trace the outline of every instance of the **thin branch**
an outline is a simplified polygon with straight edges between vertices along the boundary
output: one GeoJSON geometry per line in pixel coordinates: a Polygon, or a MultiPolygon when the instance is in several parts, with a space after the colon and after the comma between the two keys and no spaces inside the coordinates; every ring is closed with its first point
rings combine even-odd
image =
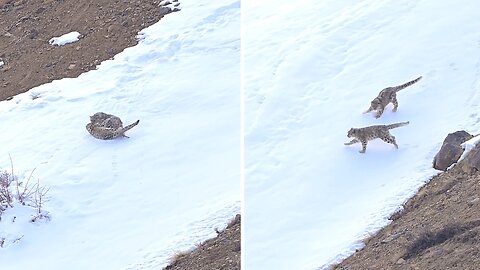
{"type": "Polygon", "coordinates": [[[27,199],[31,198],[31,197],[34,192],[36,185],[34,185],[30,187],[30,184],[29,184],[33,174],[36,169],[37,168],[34,168],[27,179],[23,187],[23,191],[21,193],[19,190],[20,183],[17,178],[17,198],[24,206],[27,200],[27,199]]]}

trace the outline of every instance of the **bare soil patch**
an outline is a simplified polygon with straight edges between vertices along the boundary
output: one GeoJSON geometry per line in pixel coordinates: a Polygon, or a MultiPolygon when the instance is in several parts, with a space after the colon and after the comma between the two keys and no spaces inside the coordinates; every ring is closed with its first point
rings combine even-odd
{"type": "Polygon", "coordinates": [[[241,218],[238,214],[229,224],[224,231],[218,233],[217,237],[206,241],[198,246],[197,248],[191,251],[177,253],[172,259],[172,261],[164,270],[241,270],[241,218]]]}

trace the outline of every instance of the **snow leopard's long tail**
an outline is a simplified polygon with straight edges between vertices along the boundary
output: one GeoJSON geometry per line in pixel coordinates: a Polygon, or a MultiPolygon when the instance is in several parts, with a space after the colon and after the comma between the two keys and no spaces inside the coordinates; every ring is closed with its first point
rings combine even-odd
{"type": "Polygon", "coordinates": [[[391,124],[386,126],[388,129],[392,129],[407,125],[409,124],[409,121],[405,121],[407,122],[403,122],[391,124]]]}
{"type": "Polygon", "coordinates": [[[420,80],[421,78],[422,80],[422,76],[418,77],[417,79],[413,80],[401,85],[393,87],[396,92],[397,92],[407,87],[412,85],[413,84],[414,84],[420,80]]]}
{"type": "Polygon", "coordinates": [[[129,130],[136,126],[139,122],[139,120],[137,120],[137,121],[120,129],[115,132],[116,133],[114,137],[118,137],[121,136],[129,138],[124,133],[129,130]]]}

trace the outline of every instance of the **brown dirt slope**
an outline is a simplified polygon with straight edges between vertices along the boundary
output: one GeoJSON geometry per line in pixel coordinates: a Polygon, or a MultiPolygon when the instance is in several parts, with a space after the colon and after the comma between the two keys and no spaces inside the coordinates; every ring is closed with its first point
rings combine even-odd
{"type": "Polygon", "coordinates": [[[137,44],[136,34],[142,29],[156,23],[165,15],[175,10],[164,6],[161,0],[14,0],[0,0],[0,60],[5,63],[0,69],[0,101],[17,94],[25,92],[34,87],[58,79],[68,77],[76,77],[86,71],[90,70],[103,61],[111,58],[126,48],[137,44]],[[60,36],[73,31],[79,31],[84,37],[78,42],[63,46],[52,46],[47,42],[53,37],[60,36]]]}
{"type": "Polygon", "coordinates": [[[480,269],[480,173],[476,172],[469,174],[454,168],[453,170],[442,173],[434,177],[412,198],[405,203],[403,211],[391,216],[392,223],[381,230],[375,235],[365,241],[365,247],[331,269],[364,269],[396,269],[403,270],[416,269],[420,270],[431,269],[480,269]]]}
{"type": "Polygon", "coordinates": [[[172,258],[172,262],[163,270],[241,270],[241,218],[238,214],[229,224],[225,230],[218,233],[217,237],[206,241],[192,251],[178,253],[172,258]]]}

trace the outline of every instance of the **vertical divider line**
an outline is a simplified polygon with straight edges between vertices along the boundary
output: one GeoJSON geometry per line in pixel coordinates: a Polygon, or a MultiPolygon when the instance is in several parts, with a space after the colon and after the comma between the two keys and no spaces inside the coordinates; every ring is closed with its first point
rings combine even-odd
{"type": "Polygon", "coordinates": [[[244,50],[245,45],[244,38],[245,34],[244,21],[244,6],[242,3],[243,0],[239,0],[240,2],[240,181],[241,211],[240,209],[241,215],[241,265],[243,270],[245,263],[245,239],[244,235],[245,231],[245,188],[245,102],[245,86],[244,77],[245,79],[244,50]]]}

